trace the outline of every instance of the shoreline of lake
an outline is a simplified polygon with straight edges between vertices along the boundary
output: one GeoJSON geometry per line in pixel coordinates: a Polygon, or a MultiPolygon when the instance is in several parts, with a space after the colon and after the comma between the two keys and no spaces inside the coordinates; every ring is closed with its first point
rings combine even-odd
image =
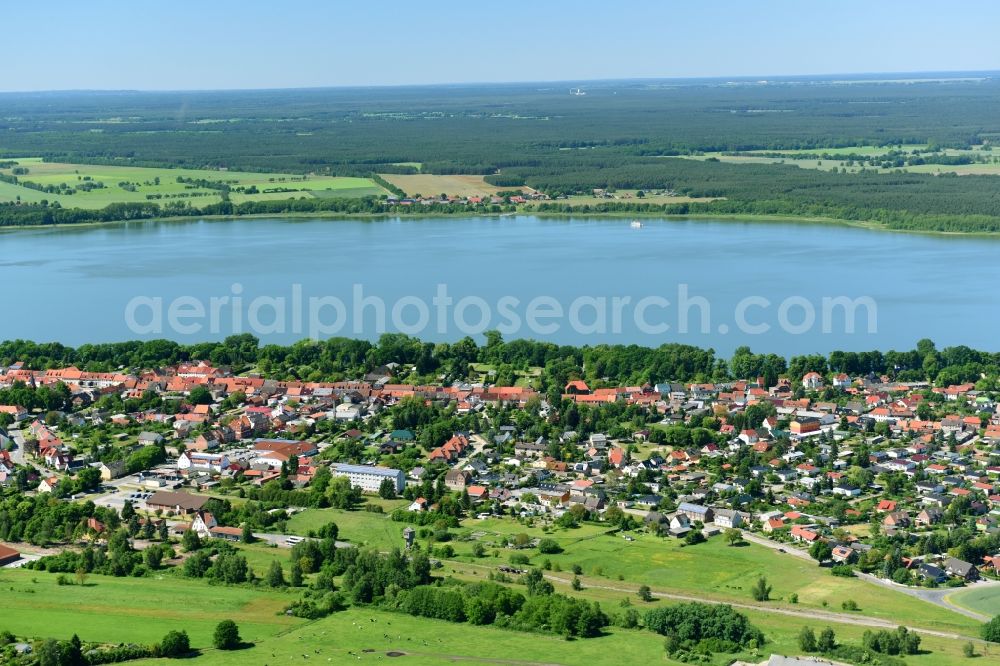
{"type": "Polygon", "coordinates": [[[452,214],[443,214],[430,211],[405,213],[343,213],[323,211],[312,212],[266,213],[239,215],[212,215],[168,216],[144,219],[103,221],[71,224],[0,226],[0,233],[48,229],[65,230],[115,227],[133,224],[153,224],[202,221],[231,221],[261,219],[326,219],[332,221],[410,219],[457,219],[461,218],[500,219],[528,216],[542,219],[589,220],[637,219],[674,221],[739,222],[769,224],[774,223],[848,227],[873,231],[933,237],[1000,239],[1000,232],[976,231],[942,231],[892,228],[876,222],[833,218],[784,215],[724,214],[667,214],[653,211],[633,212],[561,212],[524,210],[512,213],[485,213],[470,211],[452,214]]]}

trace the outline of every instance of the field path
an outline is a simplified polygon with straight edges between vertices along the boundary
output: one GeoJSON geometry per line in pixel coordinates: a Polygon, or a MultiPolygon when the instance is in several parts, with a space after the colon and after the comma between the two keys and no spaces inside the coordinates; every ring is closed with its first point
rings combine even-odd
{"type": "MultiPolygon", "coordinates": [[[[758,604],[735,602],[674,593],[660,592],[650,591],[653,597],[679,601],[726,605],[736,608],[789,616],[793,617],[884,629],[896,629],[900,623],[865,616],[817,610],[804,610],[758,604]]],[[[979,640],[975,637],[950,632],[907,626],[909,630],[924,634],[948,639],[963,640],[979,640]]],[[[618,587],[585,581],[581,578],[585,589],[588,587],[622,593],[635,594],[636,589],[618,587]]],[[[545,578],[564,585],[570,584],[571,580],[546,573],[545,578]]]]}

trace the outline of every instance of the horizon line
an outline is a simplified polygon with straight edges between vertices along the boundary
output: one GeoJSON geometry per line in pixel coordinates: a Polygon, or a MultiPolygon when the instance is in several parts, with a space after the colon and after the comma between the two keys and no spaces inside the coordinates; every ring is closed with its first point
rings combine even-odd
{"type": "Polygon", "coordinates": [[[248,92],[309,91],[331,90],[456,87],[576,84],[595,84],[662,81],[692,82],[711,81],[785,82],[799,80],[835,79],[839,77],[875,77],[879,76],[905,78],[920,75],[924,78],[967,78],[959,75],[980,75],[989,78],[1000,73],[1000,69],[979,70],[943,70],[838,72],[823,74],[712,75],[697,76],[638,77],[583,79],[564,79],[488,81],[436,82],[386,84],[342,84],[281,87],[239,88],[212,87],[202,88],[86,88],[15,90],[0,90],[2,95],[33,94],[136,93],[203,93],[248,92]]]}

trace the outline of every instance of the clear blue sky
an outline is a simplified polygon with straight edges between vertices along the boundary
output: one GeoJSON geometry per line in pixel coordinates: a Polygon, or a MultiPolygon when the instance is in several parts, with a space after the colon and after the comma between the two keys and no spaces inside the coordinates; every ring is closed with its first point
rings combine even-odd
{"type": "Polygon", "coordinates": [[[443,0],[258,0],[84,1],[6,2],[2,12],[4,64],[0,73],[0,90],[125,89],[203,89],[677,77],[978,70],[1000,70],[1000,53],[994,28],[1000,23],[1000,3],[988,0],[759,0],[620,1],[550,0],[488,2],[443,0]]]}

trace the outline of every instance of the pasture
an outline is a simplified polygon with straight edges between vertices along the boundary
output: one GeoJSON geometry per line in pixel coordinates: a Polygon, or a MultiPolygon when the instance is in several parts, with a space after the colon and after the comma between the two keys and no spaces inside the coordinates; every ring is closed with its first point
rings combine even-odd
{"type": "MultiPolygon", "coordinates": [[[[220,190],[204,185],[225,183],[231,187],[230,199],[235,203],[302,197],[357,197],[387,195],[386,191],[368,178],[305,175],[198,169],[115,166],[45,162],[38,158],[17,158],[17,167],[27,169],[29,173],[17,176],[20,181],[59,187],[63,185],[74,190],[72,194],[47,192],[8,183],[0,183],[0,202],[20,200],[26,202],[57,201],[64,207],[99,209],[112,203],[153,201],[162,205],[180,202],[201,206],[221,201],[220,190]],[[202,182],[178,182],[178,178],[202,182]],[[94,189],[76,189],[77,186],[94,189]]],[[[12,168],[0,169],[1,174],[12,175],[12,168]]]]}

